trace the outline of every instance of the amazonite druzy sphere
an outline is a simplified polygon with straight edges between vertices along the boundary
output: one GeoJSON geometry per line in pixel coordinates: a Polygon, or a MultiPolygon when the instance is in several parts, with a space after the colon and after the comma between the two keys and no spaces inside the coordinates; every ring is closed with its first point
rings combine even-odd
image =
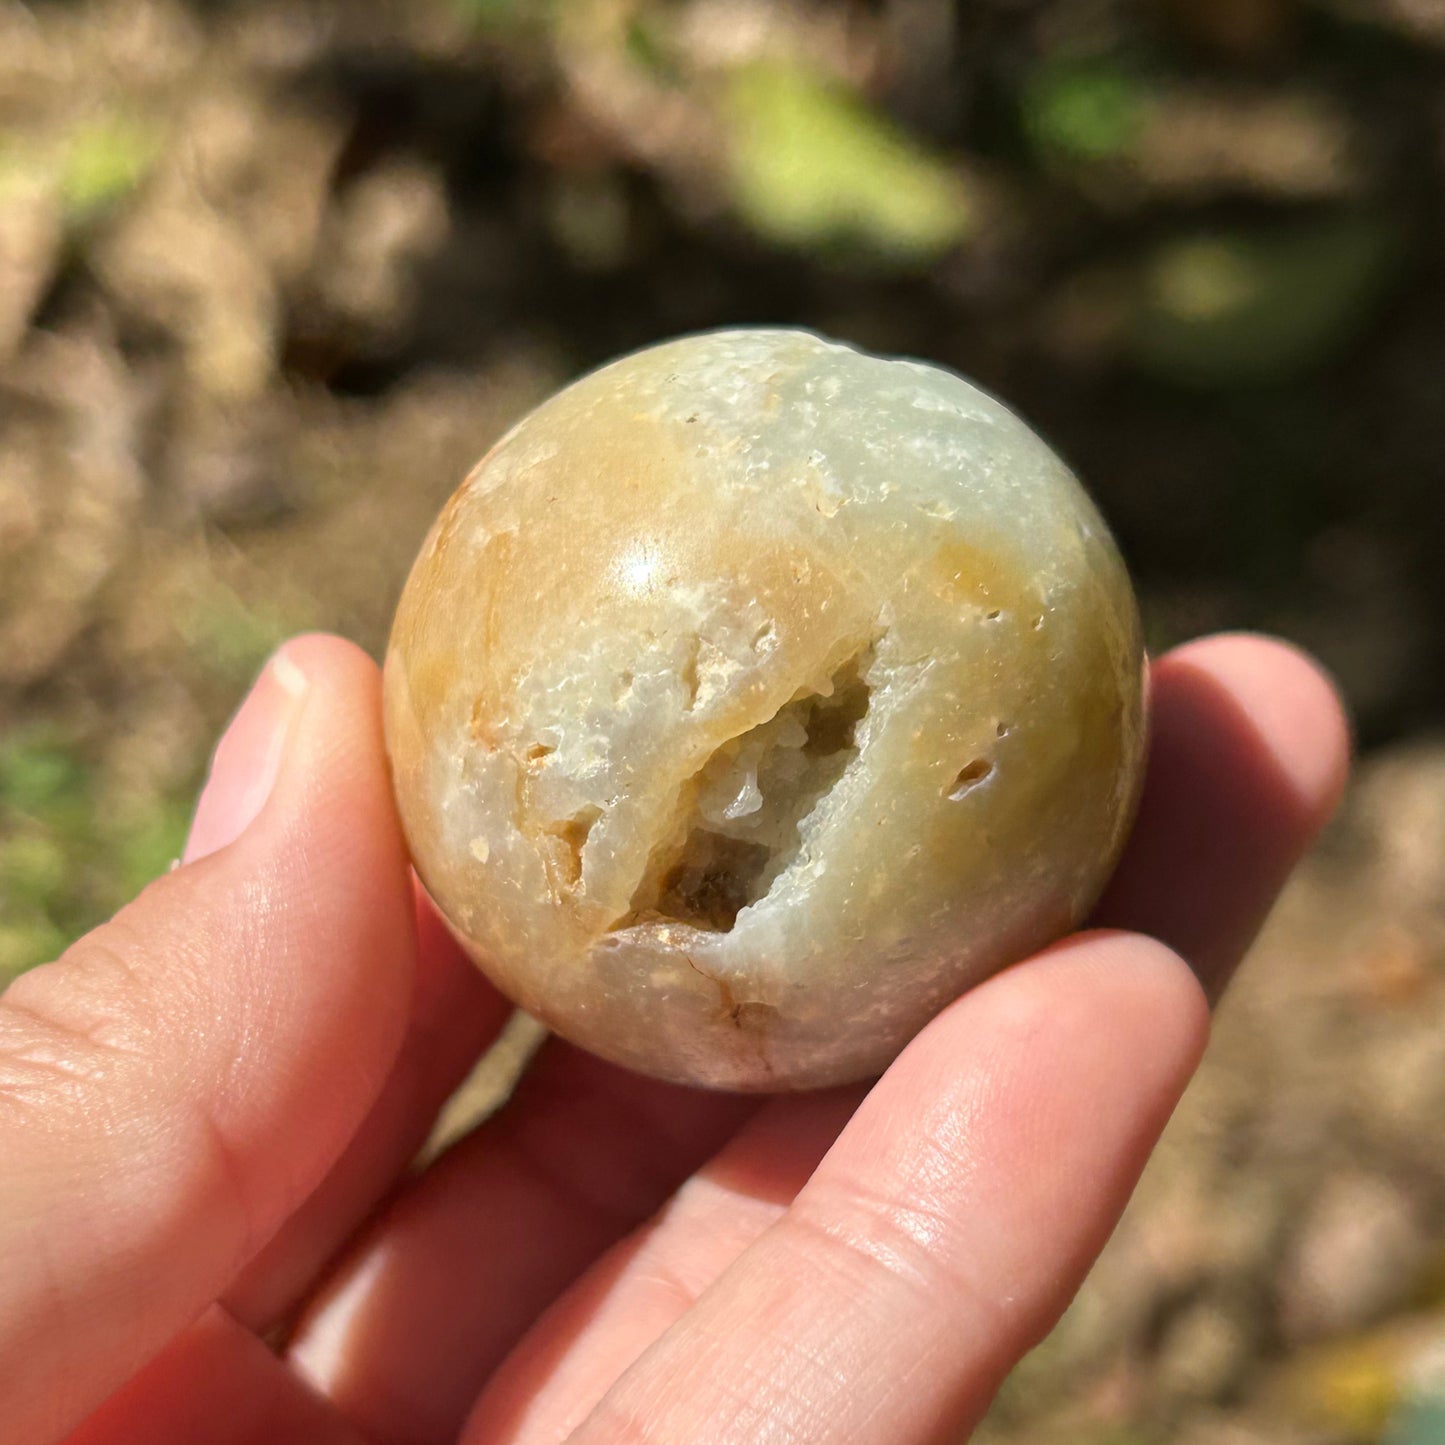
{"type": "Polygon", "coordinates": [[[1066,466],[1015,414],[956,374],[911,360],[882,359],[798,330],[734,330],[688,337],[628,356],[578,381],[525,418],[480,461],[432,527],[400,601],[385,670],[386,728],[401,815],[417,870],[456,936],[500,989],[559,1034],[615,1062],[668,1079],[743,1090],[799,1089],[877,1074],[931,1016],[965,989],[1080,924],[1109,876],[1132,817],[1143,757],[1140,626],[1129,579],[1099,514],[1066,466]]]}

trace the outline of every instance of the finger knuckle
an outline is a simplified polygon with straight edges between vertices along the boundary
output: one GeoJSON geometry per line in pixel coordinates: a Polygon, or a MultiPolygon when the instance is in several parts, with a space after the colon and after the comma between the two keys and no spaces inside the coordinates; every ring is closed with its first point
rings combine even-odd
{"type": "Polygon", "coordinates": [[[95,1110],[116,1091],[118,1078],[144,1065],[156,1026],[137,972],[125,951],[100,938],[88,938],[74,945],[59,959],[15,980],[0,1000],[0,1109],[31,1115],[67,1102],[95,1110]]]}
{"type": "Polygon", "coordinates": [[[962,1247],[959,1225],[949,1210],[926,1199],[871,1189],[856,1180],[822,1190],[804,1207],[794,1206],[795,1221],[805,1234],[814,1235],[818,1250],[835,1269],[851,1274],[860,1289],[871,1290],[879,1284],[879,1276],[924,1300],[962,1300],[970,1311],[995,1317],[1003,1306],[980,1284],[970,1249],[962,1247]]]}

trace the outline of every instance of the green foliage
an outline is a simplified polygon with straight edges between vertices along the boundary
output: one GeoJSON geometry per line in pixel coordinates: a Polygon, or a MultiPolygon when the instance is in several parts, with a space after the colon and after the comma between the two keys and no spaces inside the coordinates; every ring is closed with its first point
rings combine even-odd
{"type": "Polygon", "coordinates": [[[539,24],[544,24],[551,19],[556,8],[556,0],[451,0],[454,9],[466,20],[483,28],[506,29],[520,29],[539,24]]]}
{"type": "Polygon", "coordinates": [[[6,918],[0,922],[0,989],[13,978],[37,964],[51,960],[64,950],[71,939],[41,914],[24,917],[6,918]]]}
{"type": "Polygon", "coordinates": [[[857,96],[793,63],[771,62],[744,66],[731,77],[726,116],[730,143],[732,196],[740,213],[758,233],[775,242],[802,247],[844,246],[899,265],[926,263],[966,238],[971,229],[971,212],[961,179],[941,157],[929,152],[857,96]]]}
{"type": "Polygon", "coordinates": [[[68,940],[67,926],[74,917],[77,900],[76,877],[70,844],[83,836],[91,783],[89,771],[59,737],[38,728],[15,733],[0,741],[0,986],[15,974],[56,954],[68,940]]]}
{"type": "Polygon", "coordinates": [[[1199,234],[1171,239],[1157,250],[1146,268],[1142,304],[1134,341],[1135,356],[1147,370],[1173,383],[1202,388],[1233,388],[1285,382],[1332,358],[1368,322],[1390,285],[1398,252],[1395,233],[1375,218],[1338,217],[1279,230],[1199,234]]]}
{"type": "Polygon", "coordinates": [[[42,731],[27,731],[0,741],[0,807],[29,816],[42,816],[84,801],[89,785],[89,777],[85,768],[58,739],[42,731]]]}
{"type": "Polygon", "coordinates": [[[655,27],[643,16],[634,16],[628,21],[624,36],[624,43],[627,54],[634,63],[654,76],[670,83],[678,83],[681,78],[655,27]]]}
{"type": "Polygon", "coordinates": [[[181,851],[191,811],[190,792],[143,798],[119,810],[104,806],[95,774],[63,736],[44,730],[31,730],[0,741],[0,986],[23,970],[54,957],[75,937],[111,913],[147,883],[166,870],[181,851]]]}
{"type": "MultiPolygon", "coordinates": [[[[0,984],[24,969],[53,957],[74,938],[115,911],[161,873],[181,854],[193,806],[193,790],[189,780],[168,791],[117,790],[104,771],[90,764],[76,736],[52,726],[19,728],[0,738],[0,984]]],[[[296,619],[279,606],[252,607],[218,579],[211,578],[178,614],[178,623],[196,658],[218,689],[231,697],[249,683],[279,641],[297,630],[296,619]]]]}
{"type": "Polygon", "coordinates": [[[1112,158],[1126,153],[1136,141],[1143,124],[1150,87],[1135,72],[1113,59],[1049,61],[1028,78],[1019,95],[1024,129],[1037,152],[1046,159],[1093,161],[1112,158]]]}
{"type": "Polygon", "coordinates": [[[55,200],[69,226],[80,227],[124,201],[144,181],[159,154],[162,138],[157,128],[132,116],[114,115],[75,126],[59,137],[18,132],[0,136],[0,206],[15,196],[39,193],[55,200]]]}
{"type": "Polygon", "coordinates": [[[68,871],[65,850],[50,832],[25,829],[0,840],[0,886],[7,900],[14,900],[22,904],[41,904],[60,895],[65,886],[68,871]]]}
{"type": "Polygon", "coordinates": [[[192,812],[191,800],[187,797],[162,796],[150,802],[130,826],[110,834],[115,853],[116,889],[120,895],[117,905],[168,870],[183,850],[192,812]]]}
{"type": "Polygon", "coordinates": [[[218,681],[232,688],[251,682],[265,661],[283,640],[308,626],[305,618],[292,617],[283,608],[251,606],[224,584],[216,580],[187,609],[179,625],[183,637],[196,656],[202,660],[218,681]]]}
{"type": "Polygon", "coordinates": [[[60,161],[60,190],[66,211],[73,221],[82,221],[117,204],[137,188],[149,172],[159,152],[161,138],[154,127],[133,117],[114,116],[82,125],[70,133],[63,146],[60,161]]]}

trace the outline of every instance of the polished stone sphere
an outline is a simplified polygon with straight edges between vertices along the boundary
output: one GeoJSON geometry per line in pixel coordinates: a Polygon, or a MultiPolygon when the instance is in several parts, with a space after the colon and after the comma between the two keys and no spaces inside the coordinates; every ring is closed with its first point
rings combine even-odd
{"type": "Polygon", "coordinates": [[[920,362],[878,358],[797,330],[704,333],[640,351],[583,378],[534,411],[492,448],[453,496],[424,543],[399,605],[385,669],[385,720],[401,816],[418,873],[459,941],[502,991],[565,1038],[620,1064],[672,1080],[751,1091],[810,1088],[877,1074],[932,1015],[968,987],[1080,924],[1109,876],[1132,818],[1143,760],[1142,645],[1132,586],[1104,523],[1069,469],[1014,413],[957,375],[920,362]]]}

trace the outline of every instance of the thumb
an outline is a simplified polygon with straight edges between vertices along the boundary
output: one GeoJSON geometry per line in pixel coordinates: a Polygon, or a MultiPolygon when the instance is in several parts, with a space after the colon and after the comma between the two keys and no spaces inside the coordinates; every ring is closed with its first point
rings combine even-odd
{"type": "Polygon", "coordinates": [[[377,668],[359,650],[334,638],[293,640],[269,665],[222,742],[198,813],[187,862],[51,964],[18,979],[0,999],[0,1410],[12,1445],[55,1440],[200,1313],[323,1177],[375,1098],[398,1046],[405,1019],[414,949],[408,870],[389,789],[380,732],[377,668]]]}

